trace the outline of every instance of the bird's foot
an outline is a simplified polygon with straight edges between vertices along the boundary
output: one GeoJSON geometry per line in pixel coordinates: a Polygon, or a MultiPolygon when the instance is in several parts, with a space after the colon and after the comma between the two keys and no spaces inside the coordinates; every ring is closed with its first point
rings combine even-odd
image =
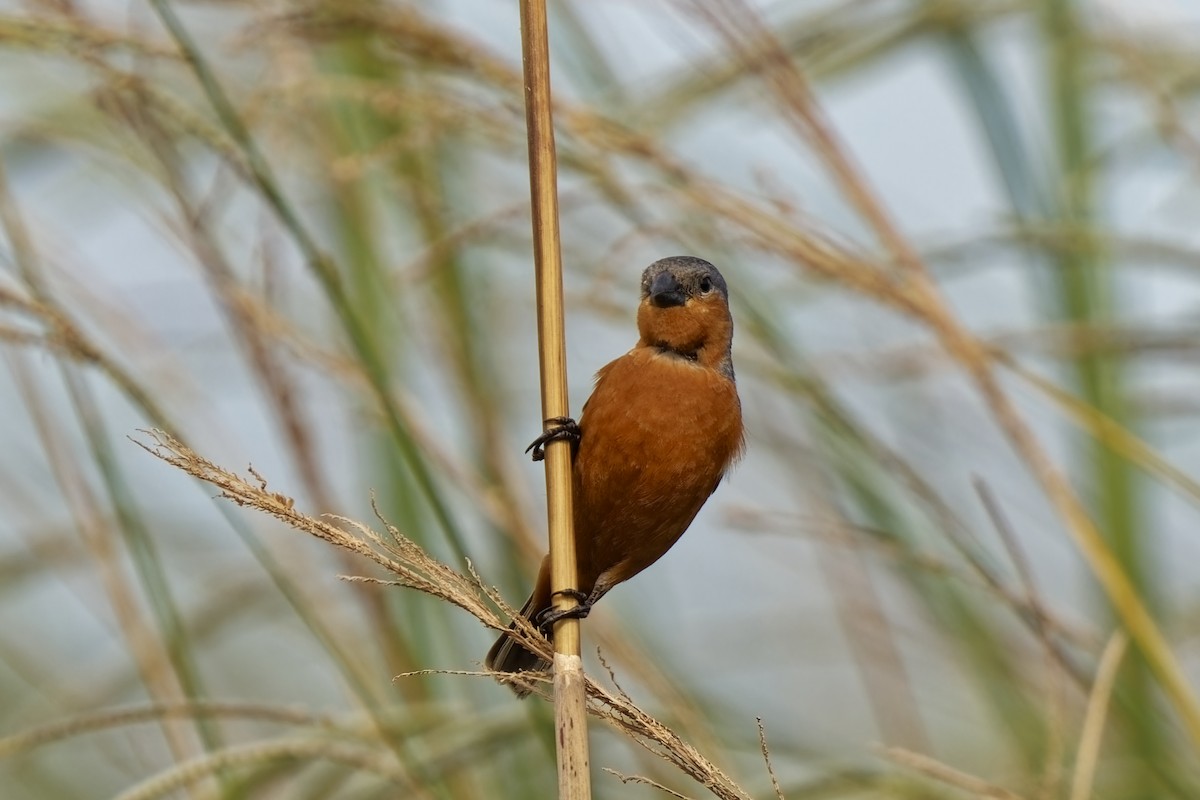
{"type": "Polygon", "coordinates": [[[552,596],[563,595],[573,597],[579,604],[567,609],[547,608],[537,614],[533,621],[536,626],[546,637],[550,638],[554,624],[563,619],[573,618],[578,619],[587,618],[594,604],[588,601],[588,595],[576,589],[566,589],[554,592],[552,596]]]}
{"type": "Polygon", "coordinates": [[[532,453],[532,461],[542,461],[545,457],[544,446],[553,441],[565,440],[574,443],[580,440],[580,429],[575,420],[569,417],[554,417],[544,421],[545,431],[526,448],[525,453],[532,453]]]}
{"type": "Polygon", "coordinates": [[[572,588],[568,588],[552,592],[551,597],[561,596],[565,596],[573,598],[580,604],[587,604],[590,608],[589,595],[577,589],[572,588]]]}

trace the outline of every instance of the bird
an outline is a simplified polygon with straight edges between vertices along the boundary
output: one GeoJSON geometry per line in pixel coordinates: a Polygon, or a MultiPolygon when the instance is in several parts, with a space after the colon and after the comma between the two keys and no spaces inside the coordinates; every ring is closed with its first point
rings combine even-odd
{"type": "MultiPolygon", "coordinates": [[[[632,349],[601,368],[577,423],[567,417],[547,420],[546,432],[529,446],[538,461],[545,442],[566,438],[572,443],[573,522],[577,559],[577,583],[567,592],[580,602],[564,612],[553,609],[549,556],[544,557],[531,595],[519,612],[549,637],[553,621],[566,616],[584,617],[607,592],[657,562],[682,535],[745,449],[744,428],[732,357],[733,324],[727,282],[714,264],[694,256],[674,256],[655,261],[642,273],[637,317],[638,341],[632,349]]],[[[551,666],[504,631],[487,654],[484,666],[498,673],[545,671],[551,666]]],[[[521,698],[530,691],[509,683],[521,698]]]]}

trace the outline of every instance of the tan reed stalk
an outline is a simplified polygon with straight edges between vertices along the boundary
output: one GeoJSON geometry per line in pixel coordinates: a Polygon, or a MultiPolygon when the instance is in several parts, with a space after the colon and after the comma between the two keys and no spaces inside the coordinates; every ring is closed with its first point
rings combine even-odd
{"type": "MultiPolygon", "coordinates": [[[[558,217],[556,157],[552,119],[547,22],[545,0],[522,0],[520,7],[534,253],[537,282],[538,331],[543,419],[569,415],[566,373],[562,273],[558,217]]],[[[560,800],[591,800],[586,713],[586,699],[578,619],[567,618],[554,625],[554,690],[557,756],[560,800]]],[[[576,606],[576,600],[556,592],[577,587],[577,573],[572,518],[572,483],[570,449],[568,442],[550,442],[545,454],[552,591],[556,608],[564,609],[576,606]]]]}

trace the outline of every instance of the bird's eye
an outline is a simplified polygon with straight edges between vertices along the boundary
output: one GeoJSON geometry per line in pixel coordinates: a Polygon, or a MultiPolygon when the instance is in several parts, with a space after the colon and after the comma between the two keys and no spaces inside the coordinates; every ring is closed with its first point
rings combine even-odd
{"type": "Polygon", "coordinates": [[[701,293],[706,294],[711,291],[712,287],[712,283],[709,277],[706,276],[701,278],[699,285],[701,293]]]}

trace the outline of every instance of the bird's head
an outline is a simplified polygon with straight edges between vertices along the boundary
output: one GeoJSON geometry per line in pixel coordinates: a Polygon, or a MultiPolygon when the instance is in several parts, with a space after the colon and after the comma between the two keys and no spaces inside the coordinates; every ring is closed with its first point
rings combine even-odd
{"type": "Polygon", "coordinates": [[[728,286],[717,268],[703,259],[687,256],[677,256],[658,260],[643,271],[641,286],[641,300],[638,311],[638,326],[641,343],[732,374],[730,355],[733,330],[733,324],[728,302],[728,286]]]}

